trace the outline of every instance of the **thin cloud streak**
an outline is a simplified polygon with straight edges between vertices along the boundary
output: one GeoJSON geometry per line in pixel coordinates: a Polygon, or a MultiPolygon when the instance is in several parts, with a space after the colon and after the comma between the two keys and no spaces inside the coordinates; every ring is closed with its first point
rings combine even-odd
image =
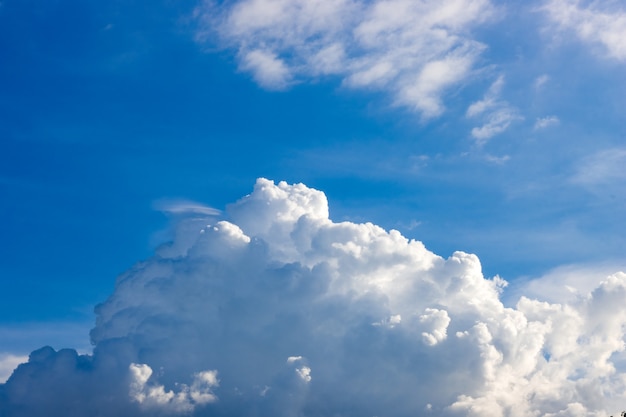
{"type": "Polygon", "coordinates": [[[614,148],[600,151],[584,159],[573,179],[574,182],[585,184],[596,184],[608,182],[615,180],[626,180],[626,168],[626,148],[614,148]]]}
{"type": "Polygon", "coordinates": [[[560,123],[560,119],[556,116],[547,116],[543,117],[537,118],[533,128],[536,130],[539,130],[558,125],[560,123]]]}
{"type": "Polygon", "coordinates": [[[472,128],[471,135],[475,140],[478,145],[483,145],[489,141],[493,137],[506,131],[514,121],[523,119],[518,110],[513,107],[507,102],[499,98],[502,89],[504,85],[504,76],[499,76],[493,83],[487,91],[482,99],[473,103],[467,108],[466,117],[472,119],[478,119],[482,121],[483,125],[472,128]]]}
{"type": "Polygon", "coordinates": [[[217,216],[221,214],[221,211],[201,203],[185,199],[169,199],[165,198],[157,200],[153,203],[153,208],[158,211],[174,214],[200,214],[210,216],[217,216]]]}

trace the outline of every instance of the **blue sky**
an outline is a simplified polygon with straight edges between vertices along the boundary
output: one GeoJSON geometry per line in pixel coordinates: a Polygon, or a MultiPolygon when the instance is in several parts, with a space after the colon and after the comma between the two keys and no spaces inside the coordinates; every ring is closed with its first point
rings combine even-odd
{"type": "Polygon", "coordinates": [[[220,210],[250,192],[257,177],[303,184],[326,192],[333,221],[371,222],[424,242],[427,248],[447,258],[455,249],[478,254],[486,277],[498,275],[515,285],[556,271],[624,270],[626,262],[626,118],[626,11],[620,2],[530,1],[522,5],[504,1],[450,2],[449,17],[391,10],[376,11],[365,2],[327,2],[308,10],[300,1],[277,17],[261,2],[141,1],[3,0],[0,9],[0,351],[22,356],[45,344],[89,350],[87,331],[93,325],[93,306],[112,292],[116,276],[154,251],[167,237],[166,229],[173,215],[158,210],[158,201],[192,200],[220,210]]]}

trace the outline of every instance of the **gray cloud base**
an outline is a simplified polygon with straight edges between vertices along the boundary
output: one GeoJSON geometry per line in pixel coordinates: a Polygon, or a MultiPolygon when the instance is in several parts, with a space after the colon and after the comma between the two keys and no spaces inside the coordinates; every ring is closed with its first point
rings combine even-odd
{"type": "Polygon", "coordinates": [[[58,351],[45,347],[31,354],[28,363],[20,365],[0,391],[0,415],[8,417],[183,415],[212,416],[356,416],[360,415],[413,416],[606,416],[625,403],[626,380],[623,376],[626,274],[620,272],[607,278],[594,290],[562,305],[522,297],[515,308],[505,308],[499,296],[506,283],[498,278],[484,279],[478,257],[458,251],[445,260],[426,249],[423,244],[372,224],[330,221],[325,194],[300,184],[291,185],[258,179],[253,192],[227,208],[229,222],[195,212],[179,221],[173,242],[158,249],[152,258],[141,262],[119,277],[112,295],[96,308],[97,322],[90,335],[95,346],[93,355],[79,355],[68,349],[58,351]]]}

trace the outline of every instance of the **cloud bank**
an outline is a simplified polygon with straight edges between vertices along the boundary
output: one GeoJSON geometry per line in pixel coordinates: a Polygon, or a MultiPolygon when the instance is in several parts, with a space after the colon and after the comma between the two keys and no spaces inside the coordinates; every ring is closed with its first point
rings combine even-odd
{"type": "Polygon", "coordinates": [[[471,32],[474,27],[494,17],[496,10],[489,0],[378,0],[374,1],[354,0],[241,0],[230,2],[206,1],[196,9],[195,15],[200,23],[197,38],[201,41],[216,39],[219,45],[236,50],[240,70],[248,72],[261,87],[272,90],[283,90],[296,83],[331,76],[340,78],[344,87],[388,92],[391,96],[394,104],[415,110],[425,118],[438,117],[444,110],[442,96],[451,88],[462,82],[471,72],[485,45],[473,39],[471,32]]]}
{"type": "Polygon", "coordinates": [[[201,221],[196,210],[191,218],[180,217],[174,241],[158,249],[153,257],[137,264],[118,278],[113,294],[96,308],[96,325],[92,331],[93,355],[78,355],[74,350],[37,349],[0,388],[0,416],[228,416],[415,416],[607,416],[626,404],[624,341],[626,317],[626,274],[619,272],[606,278],[594,289],[560,304],[522,297],[513,309],[502,304],[500,295],[507,283],[499,278],[485,279],[477,256],[457,251],[445,259],[427,250],[422,243],[370,223],[332,222],[325,194],[302,185],[258,179],[253,192],[228,207],[222,221],[211,214],[201,221]]]}

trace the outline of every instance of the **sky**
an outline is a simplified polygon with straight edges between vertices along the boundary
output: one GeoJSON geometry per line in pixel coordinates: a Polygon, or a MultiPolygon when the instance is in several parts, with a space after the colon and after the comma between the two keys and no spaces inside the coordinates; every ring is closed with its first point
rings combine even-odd
{"type": "Polygon", "coordinates": [[[486,0],[284,0],[178,1],[1,0],[0,9],[0,383],[0,415],[70,415],[235,415],[394,415],[492,415],[607,416],[625,407],[624,348],[626,265],[626,7],[622,1],[533,0],[525,2],[486,0]],[[58,394],[38,395],[59,383],[58,394]]]}

